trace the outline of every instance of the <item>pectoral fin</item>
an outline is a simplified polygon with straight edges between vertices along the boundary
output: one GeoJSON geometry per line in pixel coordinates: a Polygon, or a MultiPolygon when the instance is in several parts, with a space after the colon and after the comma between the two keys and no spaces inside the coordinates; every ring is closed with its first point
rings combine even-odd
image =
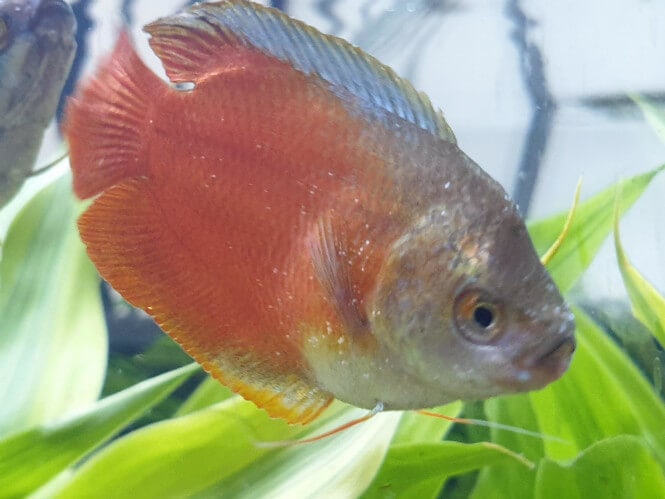
{"type": "Polygon", "coordinates": [[[337,229],[329,216],[323,216],[309,235],[308,244],[316,276],[336,310],[347,331],[354,333],[358,333],[368,330],[368,321],[359,296],[351,275],[351,268],[349,251],[344,231],[338,225],[337,229]]]}

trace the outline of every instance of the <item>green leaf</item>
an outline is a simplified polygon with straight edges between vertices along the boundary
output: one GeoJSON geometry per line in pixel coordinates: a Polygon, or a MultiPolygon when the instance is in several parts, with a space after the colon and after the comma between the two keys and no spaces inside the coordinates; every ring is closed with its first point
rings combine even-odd
{"type": "Polygon", "coordinates": [[[661,141],[665,142],[665,113],[655,105],[648,99],[636,94],[630,96],[640,108],[646,120],[657,134],[661,141]]]}
{"type": "MultiPolygon", "coordinates": [[[[399,426],[393,440],[392,445],[434,442],[441,441],[453,424],[449,421],[419,414],[415,411],[404,412],[399,426]]],[[[461,413],[464,405],[460,400],[437,408],[432,409],[429,411],[451,417],[458,417],[461,413]]]]}
{"type": "MultiPolygon", "coordinates": [[[[535,483],[535,472],[515,463],[510,463],[503,466],[488,466],[481,470],[474,490],[471,497],[481,499],[489,497],[528,497],[532,496],[535,483]]],[[[523,394],[506,397],[501,397],[485,401],[485,411],[489,420],[504,424],[508,424],[532,431],[539,431],[537,420],[528,395],[523,394]]],[[[492,441],[497,444],[523,455],[531,461],[538,461],[544,454],[544,442],[538,438],[497,429],[491,428],[492,441]]]]}
{"type": "Polygon", "coordinates": [[[422,498],[430,497],[434,498],[438,496],[445,479],[450,476],[502,463],[519,463],[518,466],[529,469],[531,465],[519,456],[498,445],[489,443],[466,444],[455,442],[439,442],[395,445],[391,446],[381,470],[363,496],[365,499],[382,497],[405,498],[417,497],[422,498]]]}
{"type": "Polygon", "coordinates": [[[60,161],[49,168],[43,173],[36,175],[32,175],[27,178],[20,189],[16,194],[7,204],[0,208],[0,248],[1,248],[8,229],[18,213],[40,192],[63,176],[70,170],[70,166],[68,157],[63,157],[60,161]]]}
{"type": "MultiPolygon", "coordinates": [[[[381,465],[401,415],[398,411],[379,414],[360,425],[317,443],[296,446],[271,452],[251,466],[208,489],[200,491],[195,497],[205,498],[222,496],[252,499],[256,497],[296,497],[300,498],[341,497],[357,497],[368,487],[381,465]]],[[[348,413],[342,413],[341,417],[334,418],[322,430],[337,427],[351,419],[348,413]]],[[[367,412],[354,409],[349,412],[358,416],[367,412]]],[[[320,434],[319,430],[311,431],[307,435],[320,434]]]]}
{"type": "Polygon", "coordinates": [[[98,289],[99,280],[78,237],[75,224],[75,206],[71,192],[69,175],[64,175],[32,199],[14,219],[7,236],[0,265],[0,360],[0,437],[18,430],[47,422],[84,409],[98,398],[106,369],[107,349],[106,331],[98,289]]]}
{"type": "Polygon", "coordinates": [[[540,499],[580,499],[597,498],[601,499],[644,498],[656,498],[665,497],[665,479],[663,471],[642,440],[633,436],[619,436],[598,442],[591,446],[570,464],[562,464],[546,459],[540,465],[537,473],[535,498],[540,499]]]}
{"type": "Polygon", "coordinates": [[[614,240],[618,263],[627,292],[630,299],[634,316],[650,330],[661,346],[665,346],[665,299],[640,273],[628,260],[621,243],[619,229],[619,220],[618,212],[615,217],[614,240]]]}
{"type": "Polygon", "coordinates": [[[273,448],[261,443],[291,440],[315,435],[367,413],[335,402],[319,420],[305,427],[288,425],[284,421],[269,418],[265,412],[236,396],[214,406],[140,429],[114,442],[85,463],[54,496],[59,497],[90,497],[103,490],[105,497],[176,497],[201,495],[207,497],[261,496],[261,492],[284,490],[298,496],[309,490],[313,494],[322,490],[346,496],[351,489],[356,495],[368,486],[383,458],[399,420],[400,413],[379,414],[368,422],[316,443],[273,448]]]}
{"type": "Polygon", "coordinates": [[[230,389],[211,377],[207,377],[179,408],[176,414],[178,416],[183,416],[197,411],[223,401],[234,396],[234,394],[230,389]]]}
{"type": "MultiPolygon", "coordinates": [[[[578,207],[569,232],[558,251],[547,267],[562,293],[568,292],[590,264],[605,240],[612,230],[614,206],[616,197],[616,187],[612,186],[582,203],[578,207]]],[[[539,254],[544,254],[563,228],[567,213],[563,213],[555,216],[528,224],[531,237],[539,254]]],[[[665,169],[665,164],[647,173],[635,176],[625,181],[619,208],[621,214],[628,210],[641,195],[656,175],[665,169]]]]}
{"type": "Polygon", "coordinates": [[[198,364],[191,365],[166,373],[136,385],[124,391],[103,399],[80,414],[58,422],[33,428],[11,436],[0,442],[0,488],[3,496],[22,496],[35,490],[66,468],[74,463],[106,441],[138,416],[167,396],[191,375],[199,370],[198,364]]]}

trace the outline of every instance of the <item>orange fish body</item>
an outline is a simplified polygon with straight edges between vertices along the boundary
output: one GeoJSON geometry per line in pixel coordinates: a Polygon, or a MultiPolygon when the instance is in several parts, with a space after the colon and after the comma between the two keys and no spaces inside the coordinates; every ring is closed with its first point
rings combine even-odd
{"type": "Polygon", "coordinates": [[[361,51],[268,9],[241,0],[200,5],[147,26],[151,44],[173,83],[193,83],[193,89],[179,90],[158,79],[139,59],[125,33],[109,59],[69,104],[66,123],[76,194],[82,198],[97,197],[79,221],[80,234],[102,276],[131,303],[143,309],[217,379],[277,417],[302,424],[315,418],[335,397],[361,407],[399,409],[431,407],[459,398],[479,398],[540,387],[564,373],[574,346],[571,315],[536,256],[521,219],[501,188],[460,151],[445,120],[405,81],[361,51]]]}

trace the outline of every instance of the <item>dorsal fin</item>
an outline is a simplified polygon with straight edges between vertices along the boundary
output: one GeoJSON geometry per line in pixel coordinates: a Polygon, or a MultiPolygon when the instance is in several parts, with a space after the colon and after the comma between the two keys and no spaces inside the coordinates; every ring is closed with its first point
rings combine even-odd
{"type": "Polygon", "coordinates": [[[411,83],[400,77],[392,70],[358,48],[339,38],[324,34],[275,10],[242,0],[231,0],[222,2],[198,4],[183,12],[148,24],[145,29],[151,36],[150,44],[163,63],[170,79],[175,82],[197,82],[215,70],[223,70],[234,61],[233,50],[252,49],[291,65],[296,70],[319,77],[341,98],[351,98],[361,105],[362,110],[373,117],[385,120],[396,116],[453,143],[457,142],[442,113],[433,108],[427,96],[415,90],[411,83]]]}

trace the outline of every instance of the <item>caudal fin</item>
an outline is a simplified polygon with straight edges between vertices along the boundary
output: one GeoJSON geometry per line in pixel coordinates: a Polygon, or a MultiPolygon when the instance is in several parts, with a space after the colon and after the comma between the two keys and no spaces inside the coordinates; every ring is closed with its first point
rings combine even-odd
{"type": "Polygon", "coordinates": [[[75,194],[82,199],[94,196],[123,180],[147,174],[143,139],[147,128],[148,105],[167,85],[147,68],[135,52],[128,33],[123,30],[111,55],[101,66],[93,77],[84,83],[67,105],[64,130],[69,142],[75,194]]]}

